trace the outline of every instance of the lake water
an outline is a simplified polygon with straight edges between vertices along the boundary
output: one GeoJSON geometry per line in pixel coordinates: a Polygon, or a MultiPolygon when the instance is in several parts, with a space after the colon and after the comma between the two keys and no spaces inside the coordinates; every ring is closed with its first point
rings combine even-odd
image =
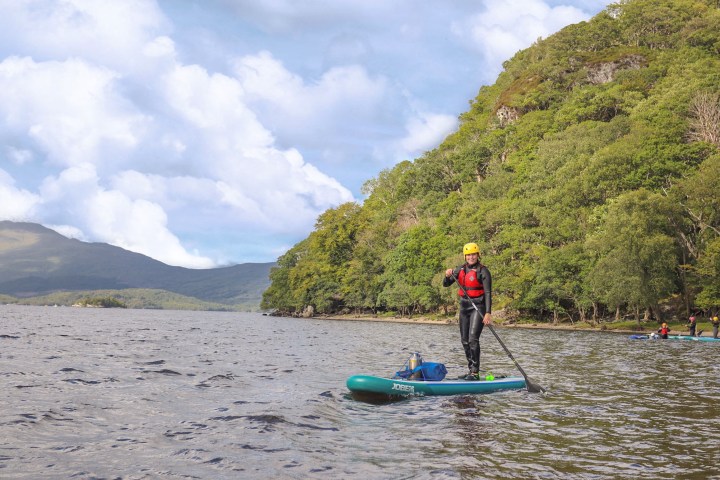
{"type": "MultiPolygon", "coordinates": [[[[277,318],[248,313],[236,313],[0,306],[0,479],[102,478],[299,479],[503,479],[720,478],[717,458],[720,453],[720,344],[682,341],[637,341],[620,334],[511,329],[496,330],[530,378],[549,390],[545,395],[513,390],[485,395],[417,398],[380,406],[352,400],[344,383],[349,375],[360,373],[388,376],[401,368],[411,352],[420,351],[426,360],[446,363],[451,377],[465,372],[464,359],[455,325],[426,325],[277,318]]],[[[517,370],[488,331],[481,336],[483,369],[498,374],[517,374],[517,370]]]]}

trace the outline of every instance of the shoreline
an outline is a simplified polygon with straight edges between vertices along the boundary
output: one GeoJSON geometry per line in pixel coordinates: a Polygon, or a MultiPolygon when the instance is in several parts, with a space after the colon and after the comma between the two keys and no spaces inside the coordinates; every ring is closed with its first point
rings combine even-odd
{"type": "MultiPolygon", "coordinates": [[[[547,330],[578,331],[600,332],[605,333],[640,334],[647,334],[655,332],[655,328],[645,328],[641,327],[636,329],[622,328],[613,328],[606,323],[598,326],[591,326],[586,324],[580,325],[571,325],[563,324],[557,325],[538,323],[506,323],[493,321],[493,326],[503,328],[513,328],[547,330]]],[[[421,316],[412,318],[408,317],[381,317],[369,315],[347,314],[339,315],[319,315],[305,318],[310,319],[346,321],[365,321],[374,322],[397,323],[421,324],[430,325],[457,325],[457,321],[453,317],[446,320],[429,318],[421,316]]],[[[670,335],[686,335],[687,331],[670,330],[670,335]]]]}

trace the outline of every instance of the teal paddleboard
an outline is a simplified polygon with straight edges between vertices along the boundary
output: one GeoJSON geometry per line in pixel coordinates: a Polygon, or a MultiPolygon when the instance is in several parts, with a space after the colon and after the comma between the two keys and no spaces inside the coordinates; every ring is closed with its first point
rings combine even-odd
{"type": "Polygon", "coordinates": [[[720,341],[720,338],[718,339],[712,337],[708,337],[683,335],[670,335],[667,339],[684,340],[696,341],[707,342],[716,342],[720,341]]]}
{"type": "MultiPolygon", "coordinates": [[[[667,339],[670,340],[684,340],[704,342],[720,342],[720,338],[716,338],[710,337],[682,335],[669,335],[667,339]]],[[[631,335],[630,338],[633,339],[639,339],[643,340],[648,339],[656,339],[661,340],[660,336],[651,337],[648,335],[631,335]]]]}
{"type": "Polygon", "coordinates": [[[387,378],[365,375],[355,375],[348,378],[346,383],[354,398],[365,400],[390,400],[416,396],[474,394],[483,394],[503,390],[522,389],[527,386],[523,377],[508,377],[491,380],[468,381],[462,380],[424,381],[387,378]]]}

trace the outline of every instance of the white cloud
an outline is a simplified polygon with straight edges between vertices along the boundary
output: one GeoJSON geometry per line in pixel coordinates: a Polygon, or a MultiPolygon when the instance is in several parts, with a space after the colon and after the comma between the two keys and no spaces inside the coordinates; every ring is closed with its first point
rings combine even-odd
{"type": "Polygon", "coordinates": [[[116,191],[97,191],[88,207],[88,225],[95,237],[128,250],[142,253],[166,263],[194,268],[210,268],[215,264],[212,259],[187,252],[178,239],[167,227],[167,217],[161,206],[146,200],[131,200],[116,191]]]}
{"type": "Polygon", "coordinates": [[[26,190],[16,188],[13,178],[5,171],[0,168],[0,219],[5,220],[23,220],[29,217],[40,201],[40,197],[26,190]]]}
{"type": "Polygon", "coordinates": [[[17,165],[23,165],[32,161],[34,157],[33,151],[27,149],[15,147],[10,145],[5,145],[5,151],[6,157],[12,162],[17,165]]]}
{"type": "Polygon", "coordinates": [[[458,121],[454,116],[428,113],[423,113],[418,116],[410,119],[406,126],[408,135],[399,142],[401,147],[408,157],[413,158],[424,152],[433,148],[441,143],[443,139],[457,128],[458,121]]]}
{"type": "Polygon", "coordinates": [[[153,58],[174,57],[175,55],[175,45],[172,39],[166,36],[161,36],[153,39],[144,45],[141,51],[143,55],[153,58]]]}
{"type": "MultiPolygon", "coordinates": [[[[100,179],[93,165],[87,163],[66,168],[59,176],[46,178],[41,188],[42,200],[50,203],[63,213],[46,211],[40,214],[41,221],[44,217],[62,220],[60,231],[76,238],[88,238],[118,246],[128,250],[144,254],[173,265],[182,265],[194,268],[206,268],[215,265],[211,259],[201,256],[188,253],[182,246],[179,240],[167,227],[167,217],[162,207],[155,203],[144,199],[130,198],[120,191],[103,189],[99,184],[100,179]]],[[[53,224],[49,218],[44,223],[53,224]]]]}
{"type": "Polygon", "coordinates": [[[75,239],[86,242],[89,241],[84,232],[80,229],[76,227],[68,225],[63,225],[45,224],[44,226],[53,230],[68,238],[75,239]]]}
{"type": "Polygon", "coordinates": [[[143,117],[116,91],[114,83],[117,75],[109,70],[92,66],[81,60],[54,61],[37,63],[30,58],[10,57],[0,62],[0,129],[17,139],[34,143],[39,155],[27,154],[31,156],[41,156],[58,165],[71,165],[87,162],[99,162],[109,159],[103,155],[109,153],[115,158],[137,144],[137,131],[142,127],[143,117]]]}
{"type": "Polygon", "coordinates": [[[473,15],[466,19],[455,21],[452,26],[453,33],[461,38],[470,42],[481,52],[486,62],[494,67],[495,73],[499,73],[501,63],[514,55],[517,51],[526,48],[539,38],[548,36],[566,25],[588,19],[589,15],[576,7],[563,5],[552,7],[542,0],[512,0],[498,1],[484,0],[485,11],[473,15]]]}
{"type": "MultiPolygon", "coordinates": [[[[133,31],[124,25],[131,46],[137,49],[135,64],[120,73],[113,68],[123,66],[118,62],[101,63],[102,59],[83,51],[90,59],[73,58],[64,60],[37,61],[30,57],[7,57],[0,64],[0,127],[12,140],[5,145],[6,155],[20,166],[33,163],[47,173],[36,194],[4,186],[3,195],[16,199],[12,212],[7,206],[3,217],[20,217],[55,225],[74,237],[103,241],[174,264],[195,267],[213,266],[213,260],[187,251],[169,226],[186,231],[192,223],[204,224],[208,217],[230,229],[258,228],[297,236],[307,231],[321,211],[353,198],[348,189],[304,160],[297,150],[276,148],[275,138],[247,105],[248,93],[239,80],[219,73],[211,73],[199,65],[184,65],[177,62],[174,41],[166,36],[154,36],[140,28],[133,31]]],[[[93,27],[102,28],[106,19],[91,5],[73,1],[66,6],[81,16],[82,32],[59,38],[73,52],[93,27]]],[[[352,83],[353,71],[345,76],[337,72],[331,73],[323,86],[326,110],[343,94],[342,83],[352,83]]],[[[55,12],[63,24],[70,22],[70,12],[55,12]]],[[[98,40],[118,48],[113,35],[98,40]]]]}
{"type": "Polygon", "coordinates": [[[334,67],[325,72],[313,82],[304,81],[301,77],[289,71],[270,52],[264,51],[256,55],[249,55],[233,61],[234,72],[242,87],[246,101],[264,122],[272,126],[274,132],[283,143],[293,145],[301,144],[311,148],[330,142],[347,140],[367,123],[386,124],[390,116],[388,109],[394,103],[391,98],[392,91],[386,78],[379,76],[371,77],[363,67],[356,65],[334,67]]]}
{"type": "Polygon", "coordinates": [[[3,33],[4,45],[0,46],[0,52],[12,49],[11,54],[30,54],[40,59],[54,59],[62,61],[71,58],[82,58],[89,62],[124,71],[132,70],[137,63],[137,54],[149,40],[156,36],[151,32],[165,31],[170,26],[154,0],[0,0],[0,8],[4,14],[0,18],[0,29],[3,33]]]}
{"type": "Polygon", "coordinates": [[[192,163],[194,176],[215,181],[215,188],[205,193],[209,201],[218,201],[220,205],[231,207],[249,223],[271,226],[280,224],[295,229],[299,219],[305,222],[315,218],[319,212],[341,202],[352,200],[352,194],[336,181],[305,161],[296,149],[282,150],[276,147],[274,137],[263,125],[245,103],[248,94],[244,86],[235,79],[219,74],[210,74],[197,66],[175,68],[164,80],[164,88],[167,104],[173,107],[177,117],[183,118],[192,128],[194,137],[191,157],[186,160],[192,163]],[[293,205],[292,210],[278,209],[278,200],[293,205]]]}
{"type": "Polygon", "coordinates": [[[495,68],[517,50],[567,24],[587,17],[575,7],[552,6],[539,0],[485,1],[482,13],[465,1],[440,5],[404,0],[401,8],[384,0],[310,1],[206,0],[199,16],[193,3],[161,0],[0,0],[0,162],[0,219],[38,221],[74,238],[112,243],[175,265],[202,267],[225,261],[269,261],[308,233],[320,212],[353,199],[352,191],[383,168],[437,146],[455,127],[457,115],[480,85],[482,72],[495,68]],[[450,95],[460,96],[459,107],[447,105],[450,95]],[[468,43],[484,55],[468,54],[468,43]]]}
{"type": "Polygon", "coordinates": [[[345,0],[341,2],[334,0],[316,0],[300,2],[291,0],[267,0],[260,2],[253,0],[220,0],[220,3],[226,4],[230,9],[246,18],[251,18],[254,23],[271,34],[280,34],[302,32],[309,33],[326,30],[329,24],[346,22],[350,19],[358,24],[377,24],[377,18],[394,18],[398,15],[408,15],[413,13],[407,10],[412,8],[414,1],[406,2],[398,8],[397,4],[383,0],[345,0]]]}

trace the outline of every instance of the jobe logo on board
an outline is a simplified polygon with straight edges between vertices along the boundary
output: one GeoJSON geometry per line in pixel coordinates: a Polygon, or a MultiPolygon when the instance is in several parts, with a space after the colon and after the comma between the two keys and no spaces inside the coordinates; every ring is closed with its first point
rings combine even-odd
{"type": "Polygon", "coordinates": [[[414,394],[414,386],[410,385],[406,385],[395,383],[393,383],[392,388],[392,390],[397,390],[408,393],[413,394],[414,394]]]}

